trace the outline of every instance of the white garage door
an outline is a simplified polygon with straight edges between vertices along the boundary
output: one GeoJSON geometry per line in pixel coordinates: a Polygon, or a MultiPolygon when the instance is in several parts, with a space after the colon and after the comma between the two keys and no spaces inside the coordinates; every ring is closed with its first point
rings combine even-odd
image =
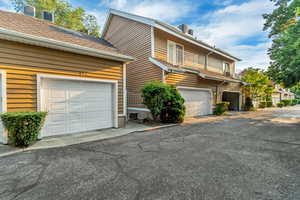
{"type": "Polygon", "coordinates": [[[73,133],[100,129],[113,127],[113,101],[113,85],[108,83],[66,80],[54,79],[41,79],[42,110],[49,112],[42,132],[42,136],[49,136],[73,133]]]}
{"type": "Polygon", "coordinates": [[[179,89],[180,92],[182,96],[185,100],[186,112],[186,117],[190,117],[204,115],[212,114],[211,103],[212,98],[211,97],[211,92],[205,90],[193,89],[179,89]]]}

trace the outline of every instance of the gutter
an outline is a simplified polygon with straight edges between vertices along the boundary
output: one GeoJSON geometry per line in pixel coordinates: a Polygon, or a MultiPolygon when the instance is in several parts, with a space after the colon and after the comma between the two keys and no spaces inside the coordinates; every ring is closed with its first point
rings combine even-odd
{"type": "Polygon", "coordinates": [[[102,58],[108,59],[115,60],[127,63],[128,62],[134,61],[134,58],[133,58],[129,56],[119,54],[115,54],[107,51],[94,49],[93,48],[85,47],[79,45],[73,44],[67,42],[63,42],[52,39],[32,35],[0,28],[0,39],[27,44],[32,45],[44,47],[54,49],[70,52],[85,55],[102,58]]]}

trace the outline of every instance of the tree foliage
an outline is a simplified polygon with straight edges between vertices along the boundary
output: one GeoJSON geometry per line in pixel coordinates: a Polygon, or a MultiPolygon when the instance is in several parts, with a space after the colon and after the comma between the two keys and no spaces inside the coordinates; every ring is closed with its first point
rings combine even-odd
{"type": "Polygon", "coordinates": [[[272,40],[272,46],[269,50],[269,54],[271,59],[271,64],[268,70],[268,75],[275,81],[279,83],[283,82],[286,87],[292,86],[300,81],[300,36],[300,19],[299,21],[300,13],[300,0],[270,0],[275,3],[276,8],[274,9],[272,13],[263,15],[264,19],[266,20],[264,26],[264,30],[269,32],[269,36],[272,40]]]}
{"type": "Polygon", "coordinates": [[[245,87],[246,92],[250,95],[251,99],[255,100],[270,101],[270,97],[272,96],[273,91],[273,87],[269,78],[264,72],[259,69],[251,68],[247,68],[241,73],[242,75],[242,80],[248,84],[245,87]]]}
{"type": "Polygon", "coordinates": [[[77,31],[98,37],[100,36],[99,31],[99,26],[97,23],[95,16],[86,13],[84,9],[79,7],[74,9],[69,2],[65,0],[11,0],[11,1],[16,12],[21,12],[25,4],[26,5],[30,5],[36,8],[36,17],[41,19],[42,15],[42,10],[46,10],[54,13],[55,19],[55,24],[77,31]]]}

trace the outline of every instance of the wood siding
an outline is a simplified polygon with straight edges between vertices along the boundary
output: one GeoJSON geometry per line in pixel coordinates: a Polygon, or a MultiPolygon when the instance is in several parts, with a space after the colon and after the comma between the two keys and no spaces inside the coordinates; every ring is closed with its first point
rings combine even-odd
{"type": "Polygon", "coordinates": [[[141,102],[141,97],[140,90],[144,85],[146,83],[150,81],[162,81],[162,70],[158,67],[149,62],[149,57],[151,57],[151,27],[147,25],[114,15],[111,20],[107,31],[104,38],[124,53],[133,57],[137,60],[127,65],[127,80],[128,102],[128,107],[145,107],[141,102]]]}
{"type": "Polygon", "coordinates": [[[37,111],[37,74],[41,73],[44,74],[61,75],[81,77],[112,80],[117,80],[119,88],[118,91],[118,113],[123,115],[123,64],[120,62],[86,56],[55,50],[12,42],[0,40],[0,69],[6,71],[7,75],[7,111],[37,111]]]}
{"type": "MultiPolygon", "coordinates": [[[[167,41],[169,40],[182,45],[184,46],[184,65],[195,68],[204,69],[205,69],[205,57],[210,52],[198,46],[185,41],[172,35],[160,30],[156,29],[155,29],[154,33],[155,37],[155,58],[165,61],[169,61],[167,59],[167,41]]],[[[223,74],[223,62],[227,62],[230,66],[231,72],[231,74],[234,74],[235,70],[234,62],[228,59],[222,57],[215,54],[211,54],[208,56],[207,63],[207,70],[209,71],[216,72],[222,74],[223,74]]]]}

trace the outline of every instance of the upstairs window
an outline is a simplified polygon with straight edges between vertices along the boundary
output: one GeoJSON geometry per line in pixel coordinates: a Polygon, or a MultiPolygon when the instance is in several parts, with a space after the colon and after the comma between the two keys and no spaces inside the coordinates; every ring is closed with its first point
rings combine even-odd
{"type": "Polygon", "coordinates": [[[224,63],[223,66],[223,71],[224,73],[229,72],[230,72],[230,68],[229,63],[224,63]]]}
{"type": "Polygon", "coordinates": [[[168,41],[168,47],[167,52],[168,50],[168,62],[175,65],[183,65],[184,61],[184,47],[182,45],[175,43],[171,41],[168,41]]]}

